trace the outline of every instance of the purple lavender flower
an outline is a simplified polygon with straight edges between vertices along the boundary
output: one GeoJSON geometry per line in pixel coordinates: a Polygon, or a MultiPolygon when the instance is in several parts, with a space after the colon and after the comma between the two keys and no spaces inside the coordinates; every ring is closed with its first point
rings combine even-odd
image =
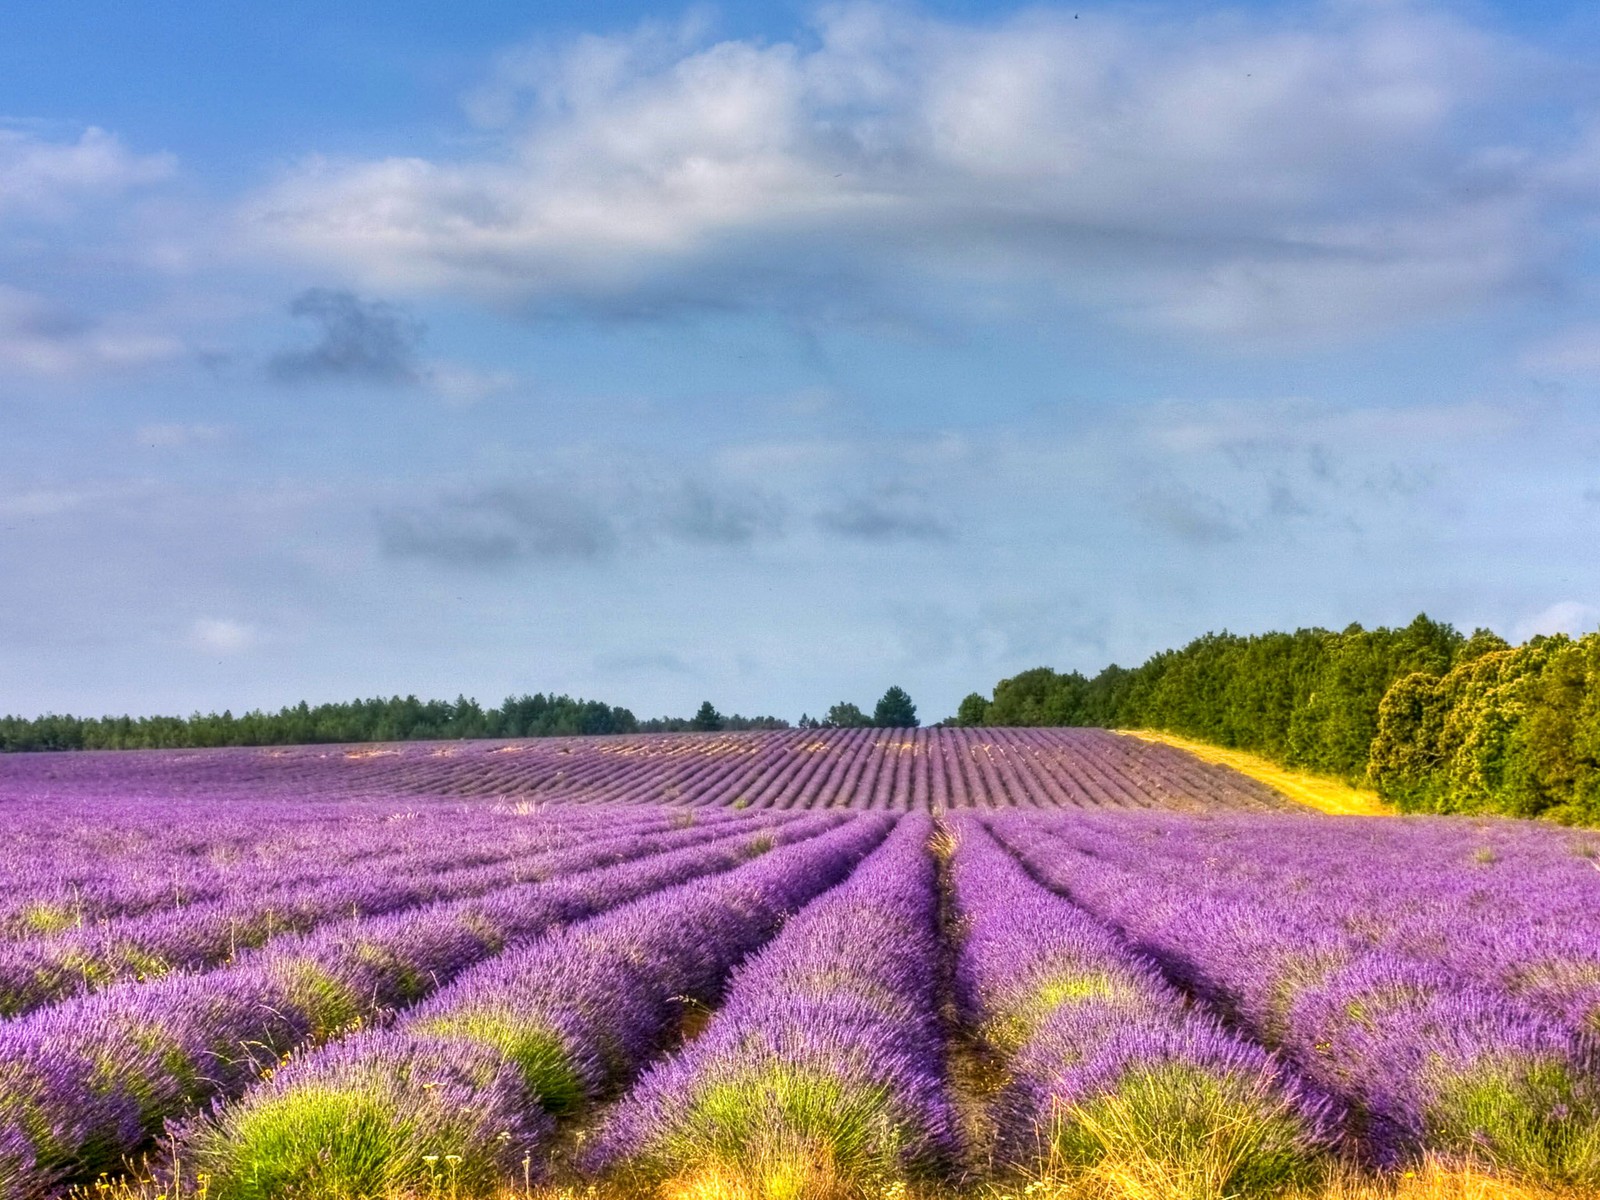
{"type": "Polygon", "coordinates": [[[1331,1138],[1327,1103],[1257,1047],[1226,1032],[1219,1023],[1187,1005],[1150,962],[1081,908],[1041,887],[971,818],[951,823],[957,845],[950,867],[958,927],[962,932],[956,971],[957,1002],[964,1016],[1006,1064],[1011,1081],[996,1100],[999,1161],[1031,1175],[1116,1160],[1120,1168],[1174,1177],[1205,1174],[1228,1195],[1280,1190],[1315,1173],[1331,1138]]]}
{"type": "Polygon", "coordinates": [[[937,1019],[937,901],[926,818],[906,817],[886,843],[843,884],[806,907],[774,941],[737,972],[727,1002],[700,1038],[646,1076],[605,1123],[584,1164],[591,1171],[622,1169],[652,1177],[718,1169],[763,1173],[821,1171],[858,1186],[943,1169],[956,1158],[956,1124],[945,1093],[942,1036],[937,1019]]]}
{"type": "MultiPolygon", "coordinates": [[[[213,1119],[184,1135],[185,1150],[208,1162],[256,1162],[257,1129],[294,1127],[294,1114],[322,1105],[328,1071],[368,1078],[403,1062],[407,1046],[438,1061],[455,1050],[497,1070],[484,1078],[489,1112],[506,1079],[515,1079],[521,1109],[562,1113],[629,1080],[674,1032],[681,999],[712,1003],[733,963],[772,935],[785,915],[844,874],[886,831],[884,823],[863,818],[842,825],[823,817],[835,829],[775,851],[735,870],[651,895],[541,941],[513,948],[483,967],[467,972],[407,1018],[398,1035],[385,1030],[351,1036],[332,1051],[290,1063],[274,1074],[271,1090],[250,1093],[237,1109],[221,1108],[213,1119]]],[[[281,1189],[323,1187],[322,1165],[358,1158],[362,1169],[383,1174],[388,1156],[405,1155],[403,1134],[414,1126],[409,1102],[396,1099],[385,1109],[361,1112],[362,1138],[354,1142],[332,1118],[297,1133],[293,1159],[273,1177],[281,1189]]],[[[244,1167],[216,1177],[213,1194],[232,1200],[254,1198],[244,1167]]],[[[518,1145],[542,1164],[550,1126],[527,1130],[518,1145]]],[[[477,1103],[470,1079],[450,1093],[454,1103],[469,1107],[477,1103]]]]}

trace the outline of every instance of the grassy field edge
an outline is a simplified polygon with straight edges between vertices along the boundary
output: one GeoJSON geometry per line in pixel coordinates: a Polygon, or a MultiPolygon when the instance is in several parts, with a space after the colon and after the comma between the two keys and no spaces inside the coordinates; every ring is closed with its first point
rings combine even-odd
{"type": "Polygon", "coordinates": [[[1398,810],[1380,798],[1375,791],[1353,787],[1343,781],[1289,769],[1261,756],[1244,751],[1220,747],[1162,731],[1139,729],[1123,729],[1115,731],[1123,735],[1184,750],[1207,762],[1226,766],[1272,787],[1293,801],[1322,812],[1338,815],[1376,816],[1395,815],[1398,810]]]}

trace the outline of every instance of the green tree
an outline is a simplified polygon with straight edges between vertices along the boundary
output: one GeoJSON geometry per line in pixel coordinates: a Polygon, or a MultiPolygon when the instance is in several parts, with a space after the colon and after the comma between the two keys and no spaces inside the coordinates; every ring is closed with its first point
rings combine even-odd
{"type": "Polygon", "coordinates": [[[915,706],[907,692],[897,686],[891,686],[879,700],[875,708],[872,724],[877,727],[890,728],[915,728],[919,723],[915,706]]]}
{"type": "Polygon", "coordinates": [[[690,723],[692,729],[699,731],[717,731],[723,728],[724,721],[722,716],[708,700],[703,702],[690,723]]]}
{"type": "Polygon", "coordinates": [[[963,698],[959,705],[955,718],[950,723],[956,726],[969,727],[981,726],[985,724],[990,710],[990,703],[981,693],[973,692],[963,698]]]}
{"type": "Polygon", "coordinates": [[[826,728],[852,728],[869,727],[874,723],[855,703],[841,702],[830,706],[820,725],[826,728]]]}

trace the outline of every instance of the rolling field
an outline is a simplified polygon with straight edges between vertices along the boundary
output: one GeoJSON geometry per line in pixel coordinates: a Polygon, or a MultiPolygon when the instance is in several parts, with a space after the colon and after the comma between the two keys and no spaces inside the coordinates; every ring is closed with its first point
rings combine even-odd
{"type": "Polygon", "coordinates": [[[814,731],[382,746],[10,756],[0,768],[0,1200],[100,1197],[640,1197],[1031,1196],[1148,1198],[1600,1195],[1600,836],[1510,821],[1339,817],[1308,812],[1256,781],[1173,747],[1093,730],[814,731]]]}

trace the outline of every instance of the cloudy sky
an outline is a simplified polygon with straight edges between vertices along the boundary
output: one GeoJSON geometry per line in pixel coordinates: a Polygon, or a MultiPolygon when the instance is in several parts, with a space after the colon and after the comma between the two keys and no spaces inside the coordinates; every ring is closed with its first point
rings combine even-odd
{"type": "Polygon", "coordinates": [[[727,2],[682,10],[624,1],[281,0],[273,4],[17,0],[0,31],[0,712],[179,712],[404,692],[446,697],[561,689],[659,715],[697,706],[795,716],[904,685],[930,720],[1017,669],[1129,663],[1207,631],[1406,622],[1418,611],[1513,636],[1600,626],[1600,16],[1581,0],[1077,5],[727,2]]]}

